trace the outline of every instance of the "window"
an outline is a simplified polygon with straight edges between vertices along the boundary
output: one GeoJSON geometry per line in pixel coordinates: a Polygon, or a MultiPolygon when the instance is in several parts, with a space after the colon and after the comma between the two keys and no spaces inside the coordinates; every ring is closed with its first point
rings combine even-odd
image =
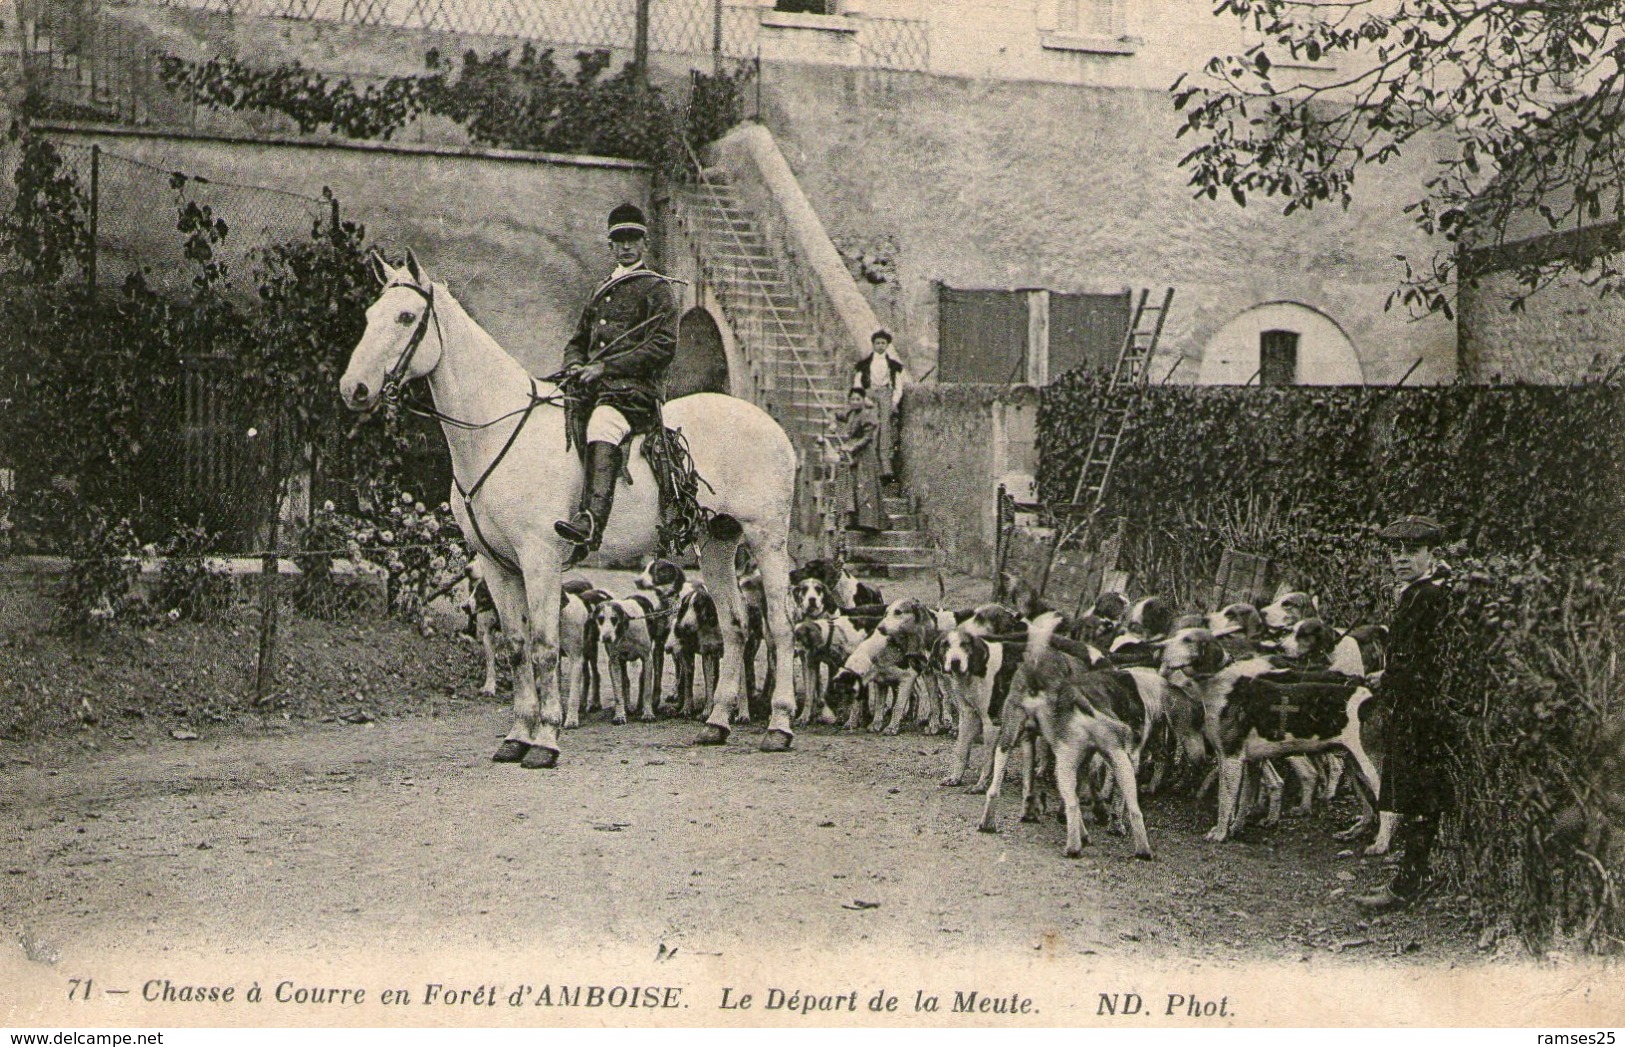
{"type": "Polygon", "coordinates": [[[962,290],[941,286],[939,300],[939,347],[938,380],[942,382],[977,382],[1003,385],[1025,381],[1028,350],[1029,318],[1028,293],[1024,291],[985,290],[962,290]]]}
{"type": "Polygon", "coordinates": [[[1299,333],[1285,330],[1266,330],[1260,334],[1260,367],[1259,374],[1260,384],[1265,386],[1297,385],[1297,370],[1299,333]]]}
{"type": "Polygon", "coordinates": [[[781,12],[821,15],[836,15],[837,0],[775,0],[774,10],[781,12]]]}
{"type": "Polygon", "coordinates": [[[1063,34],[1094,36],[1114,38],[1126,35],[1126,0],[1058,0],[1057,31],[1063,34]]]}
{"type": "Polygon", "coordinates": [[[1051,380],[1081,365],[1097,373],[1109,373],[1115,368],[1120,350],[1132,319],[1131,293],[1127,291],[1117,294],[1081,294],[1049,292],[1049,338],[1047,372],[1051,380]]]}

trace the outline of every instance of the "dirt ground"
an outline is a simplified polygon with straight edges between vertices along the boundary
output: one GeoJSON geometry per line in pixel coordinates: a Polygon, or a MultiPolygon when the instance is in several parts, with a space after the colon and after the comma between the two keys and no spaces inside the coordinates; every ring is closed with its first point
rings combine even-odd
{"type": "MultiPolygon", "coordinates": [[[[177,627],[123,638],[95,659],[13,631],[0,653],[0,670],[100,678],[111,650],[147,658],[147,676],[120,665],[125,693],[93,723],[66,724],[0,742],[0,926],[33,959],[48,961],[118,949],[307,952],[331,947],[397,949],[431,940],[467,949],[505,949],[543,937],[653,949],[655,943],[705,953],[778,927],[786,956],[867,945],[925,952],[1044,947],[1063,955],[1285,962],[1427,964],[1485,961],[1462,899],[1439,895],[1410,912],[1362,920],[1346,897],[1380,883],[1391,871],[1381,860],[1341,856],[1331,833],[1353,816],[1349,803],[1220,845],[1202,839],[1214,812],[1185,796],[1153,796],[1145,803],[1155,862],[1133,861],[1126,841],[1097,827],[1083,859],[1061,857],[1062,827],[1053,820],[1020,824],[1016,789],[1006,790],[998,834],[976,832],[982,797],[937,786],[950,756],[948,736],[848,734],[829,727],[800,731],[789,755],[758,753],[759,726],[739,728],[725,748],[693,748],[694,723],[672,720],[613,728],[598,715],[565,736],[558,770],[530,772],[488,761],[511,721],[505,705],[477,698],[478,664],[470,648],[389,624],[289,627],[323,696],[294,684],[268,709],[246,709],[229,695],[182,693],[208,671],[207,636],[177,627]]],[[[956,579],[949,596],[974,595],[975,582],[956,579]]]]}

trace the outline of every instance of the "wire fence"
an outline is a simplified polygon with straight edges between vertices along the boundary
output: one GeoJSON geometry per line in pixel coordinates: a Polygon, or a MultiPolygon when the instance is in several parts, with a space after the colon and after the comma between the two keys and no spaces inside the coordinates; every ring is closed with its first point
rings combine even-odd
{"type": "MultiPolygon", "coordinates": [[[[143,8],[413,31],[424,34],[424,48],[459,49],[478,37],[499,48],[503,41],[522,41],[553,48],[606,49],[634,56],[644,53],[690,59],[693,67],[721,68],[727,62],[771,57],[784,46],[763,23],[763,7],[710,0],[452,0],[88,0],[70,5],[47,0],[18,0],[18,67],[32,114],[53,119],[212,130],[219,117],[185,91],[167,88],[158,71],[167,52],[162,38],[135,21],[117,17],[118,10],[143,8]]],[[[929,23],[918,19],[854,16],[844,20],[839,64],[863,70],[923,72],[931,69],[929,23]]],[[[346,77],[362,88],[388,79],[380,73],[345,69],[319,69],[323,74],[346,77]]],[[[795,62],[792,50],[781,57],[795,62]]]]}

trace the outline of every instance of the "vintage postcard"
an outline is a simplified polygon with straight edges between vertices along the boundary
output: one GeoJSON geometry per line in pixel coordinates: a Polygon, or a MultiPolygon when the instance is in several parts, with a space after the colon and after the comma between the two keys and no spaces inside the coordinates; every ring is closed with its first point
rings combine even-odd
{"type": "Polygon", "coordinates": [[[3,5],[6,155],[0,267],[0,1024],[15,1028],[334,1027],[1520,1027],[1604,1035],[1624,1022],[1624,601],[1617,272],[1619,90],[1611,9],[1226,0],[14,0],[3,5]]]}

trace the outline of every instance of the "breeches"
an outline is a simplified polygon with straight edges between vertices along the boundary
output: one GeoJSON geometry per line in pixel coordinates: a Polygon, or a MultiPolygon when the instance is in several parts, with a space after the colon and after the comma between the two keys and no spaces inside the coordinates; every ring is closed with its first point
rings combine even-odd
{"type": "Polygon", "coordinates": [[[625,416],[615,407],[601,404],[595,407],[589,418],[586,437],[588,443],[597,442],[606,442],[619,446],[631,430],[631,426],[625,416]]]}

